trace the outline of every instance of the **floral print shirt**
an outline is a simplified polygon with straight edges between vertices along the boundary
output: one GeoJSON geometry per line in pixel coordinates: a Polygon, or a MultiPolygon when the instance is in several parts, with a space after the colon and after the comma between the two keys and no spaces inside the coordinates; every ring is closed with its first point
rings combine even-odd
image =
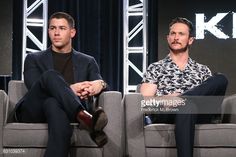
{"type": "Polygon", "coordinates": [[[190,58],[188,59],[188,63],[183,71],[181,71],[178,67],[172,60],[169,54],[167,57],[157,62],[150,64],[147,70],[144,74],[142,82],[146,83],[150,83],[157,84],[157,89],[156,95],[160,96],[175,93],[182,93],[190,89],[199,85],[204,81],[208,79],[212,74],[209,68],[205,65],[200,64],[190,58]]]}

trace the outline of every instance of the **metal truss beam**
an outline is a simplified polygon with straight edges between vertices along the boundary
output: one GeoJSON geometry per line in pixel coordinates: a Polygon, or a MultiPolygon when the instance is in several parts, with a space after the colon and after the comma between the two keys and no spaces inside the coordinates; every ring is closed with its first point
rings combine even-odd
{"type": "Polygon", "coordinates": [[[124,0],[123,7],[124,12],[123,23],[123,42],[124,40],[123,47],[123,53],[124,58],[123,71],[123,93],[125,94],[136,91],[136,85],[141,81],[143,74],[147,67],[147,53],[148,55],[147,46],[147,6],[148,0],[124,0]],[[136,77],[132,75],[137,73],[136,77]]]}
{"type": "Polygon", "coordinates": [[[47,48],[47,30],[48,10],[48,0],[24,0],[23,21],[23,32],[22,53],[22,75],[23,73],[24,65],[24,61],[27,54],[44,50],[47,48]]]}

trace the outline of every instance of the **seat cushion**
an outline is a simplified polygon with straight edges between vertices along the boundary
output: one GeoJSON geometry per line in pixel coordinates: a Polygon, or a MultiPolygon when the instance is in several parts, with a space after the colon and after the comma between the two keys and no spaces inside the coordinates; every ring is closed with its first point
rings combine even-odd
{"type": "MultiPolygon", "coordinates": [[[[234,148],[225,147],[223,148],[216,148],[207,147],[203,148],[194,148],[194,157],[235,157],[236,151],[236,149],[234,148]]],[[[147,148],[146,151],[146,157],[177,157],[177,149],[175,148],[147,148]]]]}
{"type": "MultiPolygon", "coordinates": [[[[198,147],[236,147],[236,124],[198,124],[200,125],[196,125],[195,132],[195,146],[198,147]]],[[[145,145],[148,147],[176,147],[175,143],[174,126],[173,124],[153,124],[145,126],[144,130],[145,140],[145,145]]]]}
{"type": "MultiPolygon", "coordinates": [[[[3,146],[6,147],[41,147],[45,148],[47,144],[48,136],[48,128],[47,124],[43,123],[39,123],[35,124],[31,123],[9,123],[3,127],[3,146]]],[[[77,126],[79,124],[72,124],[72,125],[74,129],[73,134],[71,138],[71,144],[72,146],[85,147],[97,147],[97,145],[92,141],[88,132],[84,130],[80,130],[77,126]]]]}

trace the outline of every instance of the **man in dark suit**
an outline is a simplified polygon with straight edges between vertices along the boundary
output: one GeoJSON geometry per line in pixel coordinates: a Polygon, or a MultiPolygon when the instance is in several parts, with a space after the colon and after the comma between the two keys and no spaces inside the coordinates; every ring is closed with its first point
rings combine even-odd
{"type": "Polygon", "coordinates": [[[72,47],[72,39],[76,33],[74,26],[74,19],[66,13],[58,12],[52,15],[49,20],[49,25],[48,32],[52,45],[47,50],[40,52],[28,54],[25,60],[24,67],[24,79],[28,92],[16,105],[15,119],[20,122],[33,123],[47,122],[49,132],[47,148],[44,157],[64,157],[68,156],[70,144],[70,139],[72,135],[72,127],[70,126],[70,122],[78,122],[86,128],[90,133],[91,137],[98,146],[103,146],[107,141],[106,133],[102,132],[108,121],[106,114],[101,108],[98,109],[92,114],[86,111],[88,109],[85,102],[89,97],[98,95],[104,90],[106,89],[106,83],[102,80],[97,63],[93,57],[84,54],[76,51],[72,47]]]}

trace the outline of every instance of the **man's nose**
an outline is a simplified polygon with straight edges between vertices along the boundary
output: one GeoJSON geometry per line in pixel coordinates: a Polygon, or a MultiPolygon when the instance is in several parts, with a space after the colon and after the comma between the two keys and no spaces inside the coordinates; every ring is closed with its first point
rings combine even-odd
{"type": "Polygon", "coordinates": [[[175,34],[174,38],[175,40],[179,39],[179,35],[177,34],[175,34]]]}
{"type": "Polygon", "coordinates": [[[60,33],[59,29],[55,29],[55,30],[54,34],[57,35],[60,33]]]}

